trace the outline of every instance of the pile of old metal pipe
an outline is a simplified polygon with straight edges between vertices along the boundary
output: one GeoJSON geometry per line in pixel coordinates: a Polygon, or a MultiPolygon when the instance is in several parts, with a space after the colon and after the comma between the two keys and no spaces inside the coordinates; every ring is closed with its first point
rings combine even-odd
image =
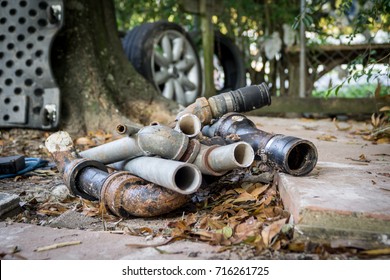
{"type": "Polygon", "coordinates": [[[121,124],[116,127],[117,132],[125,137],[81,152],[76,154],[70,136],[65,132],[58,132],[50,136],[46,141],[46,147],[51,152],[59,170],[63,175],[66,184],[73,194],[91,200],[99,200],[113,213],[119,216],[135,216],[148,217],[164,214],[180,207],[189,200],[189,195],[197,191],[202,182],[202,175],[221,176],[233,169],[249,167],[255,158],[255,154],[263,160],[271,162],[280,170],[297,176],[309,173],[315,166],[317,159],[316,147],[309,141],[282,135],[274,135],[258,130],[252,122],[239,113],[253,110],[271,104],[270,95],[266,84],[247,87],[208,98],[201,97],[178,114],[174,122],[168,126],[156,123],[143,127],[121,124]],[[201,132],[211,138],[198,137],[201,132]],[[110,173],[110,169],[119,170],[110,173]]]}

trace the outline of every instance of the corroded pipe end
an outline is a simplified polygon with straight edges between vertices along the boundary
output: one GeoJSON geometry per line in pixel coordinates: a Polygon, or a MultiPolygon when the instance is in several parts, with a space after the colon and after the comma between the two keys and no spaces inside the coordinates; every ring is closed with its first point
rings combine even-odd
{"type": "Polygon", "coordinates": [[[151,183],[148,183],[140,178],[130,175],[129,172],[112,172],[105,182],[102,189],[101,198],[107,208],[114,214],[118,216],[128,217],[129,215],[141,217],[149,217],[161,215],[172,211],[182,206],[189,201],[189,197],[185,195],[166,189],[151,183]]]}
{"type": "Polygon", "coordinates": [[[318,158],[318,153],[316,148],[314,144],[310,141],[290,136],[276,135],[266,144],[265,151],[267,156],[269,160],[276,163],[278,167],[282,169],[282,171],[295,176],[301,176],[305,175],[309,173],[313,170],[316,165],[318,158]]]}
{"type": "Polygon", "coordinates": [[[189,137],[191,138],[196,136],[200,133],[201,129],[201,123],[198,117],[192,114],[184,114],[184,115],[180,117],[177,121],[175,128],[175,130],[176,130],[185,134],[189,137]]]}
{"type": "Polygon", "coordinates": [[[177,116],[176,115],[176,120],[177,120],[182,116],[186,114],[192,114],[198,117],[202,125],[209,124],[213,118],[209,102],[208,101],[205,97],[200,97],[195,100],[195,102],[186,107],[183,111],[179,112],[177,116]]]}

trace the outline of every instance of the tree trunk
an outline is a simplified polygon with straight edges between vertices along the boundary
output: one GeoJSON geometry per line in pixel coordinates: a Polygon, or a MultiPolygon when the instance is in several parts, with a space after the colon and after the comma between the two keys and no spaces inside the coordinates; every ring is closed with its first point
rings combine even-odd
{"type": "Polygon", "coordinates": [[[114,5],[112,0],[66,0],[65,5],[65,25],[55,41],[52,51],[52,68],[61,92],[61,98],[62,110],[60,128],[74,135],[80,134],[99,129],[109,131],[115,128],[118,123],[132,121],[146,125],[152,121],[167,122],[173,118],[173,110],[177,109],[176,103],[164,98],[158,94],[152,85],[136,72],[125,56],[123,52],[116,25],[114,5]]]}

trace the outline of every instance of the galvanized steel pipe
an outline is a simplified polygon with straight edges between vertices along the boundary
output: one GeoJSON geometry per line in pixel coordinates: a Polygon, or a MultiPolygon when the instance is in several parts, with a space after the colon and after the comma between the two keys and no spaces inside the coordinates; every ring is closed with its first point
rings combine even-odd
{"type": "Polygon", "coordinates": [[[158,155],[164,158],[177,160],[181,158],[186,151],[189,140],[187,136],[166,126],[156,124],[154,125],[146,126],[138,131],[138,133],[130,137],[126,137],[80,152],[81,157],[95,160],[107,164],[142,156],[158,155]]]}

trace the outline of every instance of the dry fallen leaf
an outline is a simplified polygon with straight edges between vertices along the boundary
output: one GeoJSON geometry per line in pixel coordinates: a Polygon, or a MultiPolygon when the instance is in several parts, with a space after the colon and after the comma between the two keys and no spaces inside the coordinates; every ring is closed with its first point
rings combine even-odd
{"type": "Polygon", "coordinates": [[[264,229],[261,234],[265,246],[269,246],[271,243],[274,237],[280,232],[282,228],[285,224],[287,219],[282,219],[275,222],[264,228],[264,229]]]}
{"type": "Polygon", "coordinates": [[[350,130],[353,126],[351,125],[343,126],[339,124],[336,118],[333,118],[333,122],[337,129],[337,130],[342,131],[346,131],[350,130]]]}
{"type": "Polygon", "coordinates": [[[337,137],[333,135],[332,135],[322,134],[324,135],[317,136],[318,141],[319,140],[326,141],[336,142],[337,141],[337,137]]]}

